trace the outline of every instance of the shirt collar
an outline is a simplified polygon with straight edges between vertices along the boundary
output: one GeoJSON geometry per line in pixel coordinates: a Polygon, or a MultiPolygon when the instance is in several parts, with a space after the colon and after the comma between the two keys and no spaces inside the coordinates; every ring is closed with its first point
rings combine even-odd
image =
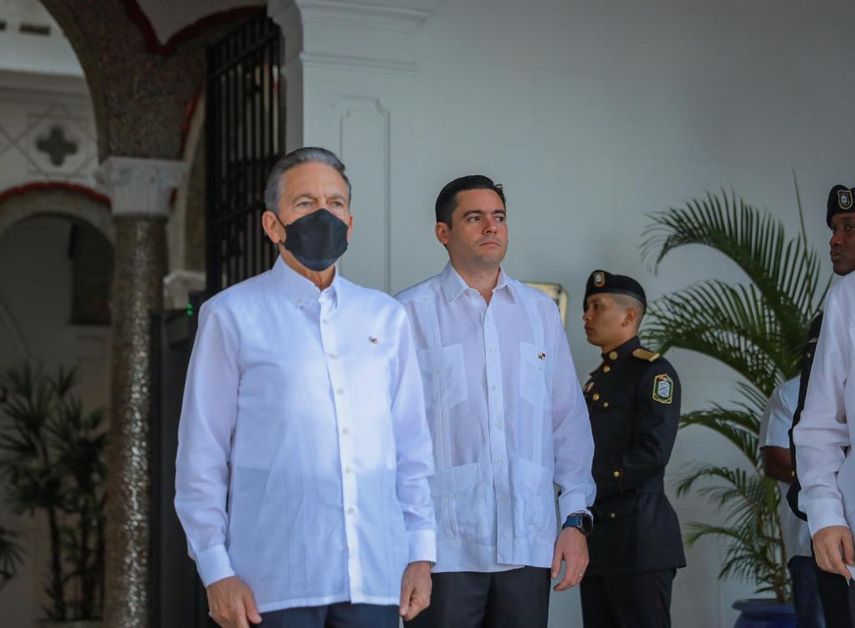
{"type": "Polygon", "coordinates": [[[634,337],[610,351],[602,354],[603,362],[613,362],[630,354],[641,345],[638,336],[634,336],[634,337]]]}
{"type": "MultiPolygon", "coordinates": [[[[468,290],[471,289],[449,261],[440,275],[440,283],[443,294],[449,303],[453,301],[468,290]]],[[[513,282],[504,271],[500,268],[496,286],[494,289],[494,293],[501,289],[507,289],[508,294],[513,298],[515,286],[513,282]]]]}
{"type": "Polygon", "coordinates": [[[276,280],[283,289],[290,300],[299,307],[307,302],[318,301],[325,297],[331,299],[333,305],[337,307],[341,293],[342,279],[336,266],[333,280],[329,287],[322,291],[311,281],[295,271],[285,263],[281,256],[277,256],[272,271],[276,280]]]}

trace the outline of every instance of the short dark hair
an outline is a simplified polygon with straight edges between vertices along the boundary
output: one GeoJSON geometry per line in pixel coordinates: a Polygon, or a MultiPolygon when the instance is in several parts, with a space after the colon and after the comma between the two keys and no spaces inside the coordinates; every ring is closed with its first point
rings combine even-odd
{"type": "Polygon", "coordinates": [[[326,149],[318,147],[303,147],[289,153],[276,162],[268,178],[264,196],[265,208],[277,212],[281,195],[283,174],[290,169],[305,163],[322,163],[330,166],[338,172],[347,185],[348,191],[348,200],[351,196],[351,184],[345,173],[345,166],[334,153],[326,149]]]}
{"type": "Polygon", "coordinates": [[[467,175],[455,179],[444,186],[437,197],[435,205],[436,223],[441,222],[451,226],[453,212],[457,205],[457,193],[465,191],[479,189],[493,190],[500,198],[504,207],[506,208],[506,201],[502,184],[497,184],[491,179],[483,175],[467,175]]]}

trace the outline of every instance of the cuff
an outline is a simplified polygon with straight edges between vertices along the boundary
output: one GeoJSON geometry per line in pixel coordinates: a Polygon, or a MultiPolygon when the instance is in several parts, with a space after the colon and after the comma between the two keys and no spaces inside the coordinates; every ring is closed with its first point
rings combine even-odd
{"type": "Polygon", "coordinates": [[[219,580],[236,575],[231,565],[230,558],[224,545],[216,545],[196,555],[195,560],[198,572],[205,587],[219,580]]]}
{"type": "Polygon", "coordinates": [[[409,549],[409,562],[426,561],[436,563],[436,535],[434,530],[429,529],[407,531],[407,537],[409,549]]]}
{"type": "Polygon", "coordinates": [[[808,520],[808,525],[811,537],[821,529],[832,526],[848,526],[844,513],[842,502],[840,500],[831,498],[827,498],[810,502],[806,503],[800,499],[800,505],[803,511],[807,514],[808,520]]]}
{"type": "Polygon", "coordinates": [[[562,525],[570,514],[581,512],[590,513],[584,494],[576,493],[563,494],[559,498],[559,505],[560,521],[562,525]]]}

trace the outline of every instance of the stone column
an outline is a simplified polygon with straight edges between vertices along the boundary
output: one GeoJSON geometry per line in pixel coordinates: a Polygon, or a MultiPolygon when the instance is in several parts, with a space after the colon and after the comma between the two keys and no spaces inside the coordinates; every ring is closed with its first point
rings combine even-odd
{"type": "Polygon", "coordinates": [[[344,275],[359,284],[387,291],[404,287],[392,272],[393,247],[405,247],[413,221],[403,213],[412,209],[412,179],[418,175],[412,168],[415,97],[418,92],[418,33],[431,14],[435,0],[267,0],[268,15],[283,29],[283,71],[287,102],[286,141],[289,150],[305,145],[323,146],[336,152],[346,164],[354,191],[355,235],[340,265],[344,275]]]}
{"type": "Polygon", "coordinates": [[[126,628],[149,628],[149,606],[151,467],[150,417],[151,377],[150,314],[162,309],[163,278],[167,270],[165,226],[168,218],[171,190],[180,185],[187,171],[187,164],[182,162],[109,156],[101,165],[98,175],[111,199],[115,228],[115,260],[112,302],[112,324],[113,328],[111,414],[107,463],[106,590],[104,625],[126,628]]]}

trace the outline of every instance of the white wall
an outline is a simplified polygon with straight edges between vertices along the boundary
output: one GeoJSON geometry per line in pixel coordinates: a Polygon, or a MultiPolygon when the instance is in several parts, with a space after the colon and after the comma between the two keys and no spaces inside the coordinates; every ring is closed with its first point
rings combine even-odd
{"type": "MultiPolygon", "coordinates": [[[[709,276],[740,281],[740,271],[707,250],[695,249],[673,253],[655,277],[640,258],[641,232],[650,220],[644,215],[724,187],[777,214],[794,233],[798,223],[792,173],[796,171],[805,205],[810,240],[826,259],[825,197],[835,183],[855,184],[855,169],[849,155],[855,145],[855,127],[852,123],[855,6],[842,0],[807,3],[785,0],[632,3],[614,0],[439,0],[407,3],[428,13],[413,39],[414,53],[400,43],[400,60],[392,59],[382,44],[399,41],[400,25],[377,29],[367,39],[362,8],[336,21],[315,9],[303,15],[305,63],[301,68],[293,53],[286,73],[303,82],[289,100],[289,131],[305,143],[320,143],[341,151],[353,167],[357,242],[342,267],[359,281],[396,291],[439,271],[446,258],[433,237],[433,202],[441,185],[460,174],[482,172],[506,184],[512,243],[505,268],[519,278],[561,282],[570,292],[569,336],[581,378],[599,363],[598,352],[586,344],[579,320],[585,279],[595,267],[633,275],[644,284],[651,299],[709,276]],[[345,118],[335,113],[340,102],[373,98],[390,112],[391,146],[387,160],[373,152],[384,130],[352,143],[339,132],[345,118]],[[391,234],[359,227],[366,212],[371,225],[383,196],[372,191],[390,163],[391,234]],[[390,245],[390,277],[379,276],[362,258],[385,250],[390,245]]],[[[750,583],[716,580],[723,549],[714,542],[703,542],[688,552],[689,566],[676,578],[673,605],[674,625],[716,628],[733,625],[732,601],[752,594],[750,583]]],[[[710,400],[726,401],[734,396],[734,375],[724,367],[685,352],[673,351],[669,356],[682,377],[685,411],[702,407],[710,400]]],[[[668,477],[672,482],[688,464],[699,460],[738,461],[730,447],[710,433],[691,429],[679,434],[668,477]]],[[[576,592],[553,595],[552,626],[580,625],[576,592]]],[[[713,509],[697,499],[673,500],[683,522],[714,518],[713,509]]]]}

